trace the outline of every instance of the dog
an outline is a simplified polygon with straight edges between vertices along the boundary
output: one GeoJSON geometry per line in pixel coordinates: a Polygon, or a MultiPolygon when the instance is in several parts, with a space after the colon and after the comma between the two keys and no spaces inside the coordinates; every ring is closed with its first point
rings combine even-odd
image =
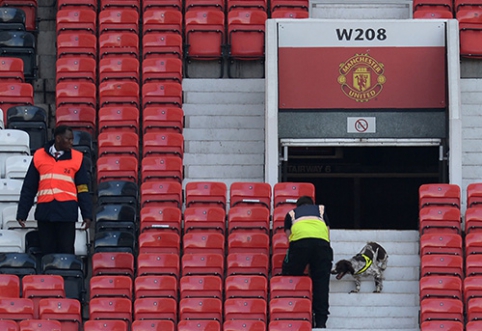
{"type": "Polygon", "coordinates": [[[361,283],[361,277],[372,276],[374,279],[376,288],[374,293],[380,293],[383,288],[383,273],[387,266],[388,255],[385,249],[379,244],[375,242],[368,242],[357,255],[353,256],[350,260],[341,260],[337,262],[330,273],[336,275],[336,279],[342,279],[347,273],[352,275],[354,277],[356,288],[349,293],[357,293],[360,291],[361,283]]]}

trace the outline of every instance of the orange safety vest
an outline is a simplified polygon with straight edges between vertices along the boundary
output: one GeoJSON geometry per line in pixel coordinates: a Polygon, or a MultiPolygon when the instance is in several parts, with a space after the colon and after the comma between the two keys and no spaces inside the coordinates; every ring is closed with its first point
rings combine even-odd
{"type": "Polygon", "coordinates": [[[54,200],[59,201],[77,201],[77,188],[75,184],[75,175],[81,166],[83,158],[83,154],[76,150],[71,150],[72,159],[58,161],[54,158],[42,148],[36,151],[33,158],[34,164],[39,173],[40,177],[37,199],[37,203],[47,203],[54,200]]]}

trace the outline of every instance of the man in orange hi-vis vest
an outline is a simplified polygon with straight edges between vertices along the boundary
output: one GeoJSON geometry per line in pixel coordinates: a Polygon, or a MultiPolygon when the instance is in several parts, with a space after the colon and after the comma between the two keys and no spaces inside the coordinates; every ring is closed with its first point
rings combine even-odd
{"type": "Polygon", "coordinates": [[[54,139],[35,152],[31,163],[27,171],[23,184],[17,211],[17,220],[21,226],[25,228],[25,221],[34,202],[35,196],[37,196],[37,203],[35,213],[35,218],[38,224],[40,247],[43,254],[58,253],[75,254],[74,246],[75,240],[75,224],[78,219],[78,210],[80,206],[83,222],[82,229],[89,229],[92,218],[92,199],[89,193],[89,178],[82,153],[72,148],[73,144],[73,132],[69,126],[61,125],[54,130],[54,139]]]}

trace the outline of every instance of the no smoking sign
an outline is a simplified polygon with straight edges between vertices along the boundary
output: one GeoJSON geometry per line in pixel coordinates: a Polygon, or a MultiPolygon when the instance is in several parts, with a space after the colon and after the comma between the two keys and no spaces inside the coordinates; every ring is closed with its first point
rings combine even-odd
{"type": "Polygon", "coordinates": [[[347,120],[347,132],[350,133],[376,133],[376,118],[374,117],[366,117],[362,118],[358,117],[348,117],[347,120]]]}

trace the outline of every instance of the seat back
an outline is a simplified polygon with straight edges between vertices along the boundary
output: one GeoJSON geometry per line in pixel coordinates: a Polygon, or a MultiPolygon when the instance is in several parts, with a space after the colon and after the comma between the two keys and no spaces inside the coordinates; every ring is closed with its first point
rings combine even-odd
{"type": "Polygon", "coordinates": [[[231,320],[242,319],[259,320],[267,323],[267,304],[266,300],[258,298],[233,298],[231,299],[226,299],[224,303],[224,320],[231,320]]]}
{"type": "Polygon", "coordinates": [[[137,277],[151,275],[172,276],[176,278],[180,278],[180,258],[178,254],[166,253],[139,253],[137,261],[137,277]]]}
{"type": "Polygon", "coordinates": [[[166,275],[147,275],[143,276],[139,276],[135,278],[135,299],[147,297],[163,297],[172,298],[176,300],[178,299],[178,282],[176,276],[166,275]]]}
{"type": "Polygon", "coordinates": [[[165,297],[161,298],[149,297],[144,298],[139,298],[134,301],[134,320],[153,320],[166,319],[172,321],[173,323],[177,323],[177,303],[175,299],[165,297]]]}
{"type": "Polygon", "coordinates": [[[180,280],[180,299],[184,298],[207,297],[214,298],[223,299],[223,285],[222,280],[220,277],[212,275],[193,275],[189,276],[183,276],[180,280]]]}
{"type": "Polygon", "coordinates": [[[258,204],[267,208],[271,211],[271,200],[272,192],[270,183],[252,182],[233,182],[230,186],[229,192],[230,198],[230,206],[233,207],[237,205],[243,205],[258,204]]]}
{"type": "Polygon", "coordinates": [[[226,277],[225,282],[225,298],[259,298],[267,300],[268,296],[268,282],[266,278],[262,276],[256,275],[237,275],[226,277]]]}

